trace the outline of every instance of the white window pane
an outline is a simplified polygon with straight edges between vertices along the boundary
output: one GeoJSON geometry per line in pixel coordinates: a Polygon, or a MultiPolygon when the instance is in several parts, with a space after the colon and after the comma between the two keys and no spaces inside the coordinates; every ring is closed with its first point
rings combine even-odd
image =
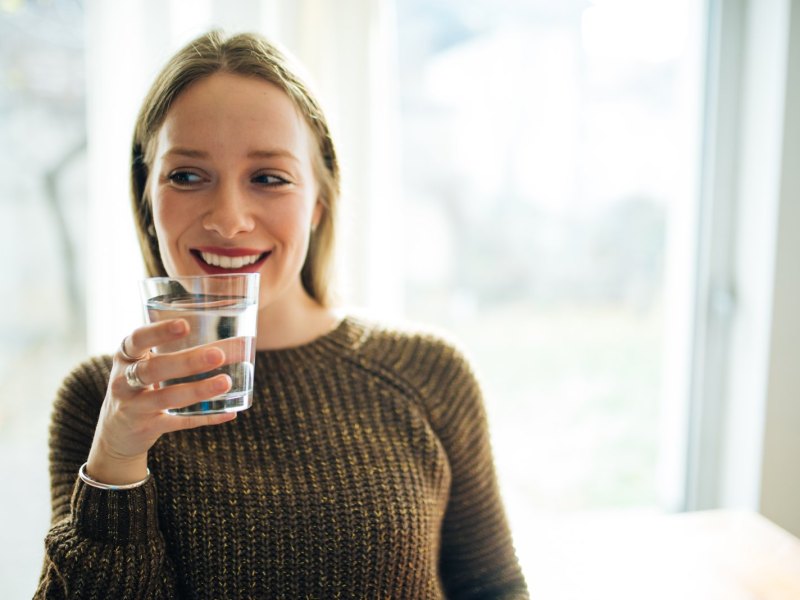
{"type": "Polygon", "coordinates": [[[681,492],[674,468],[683,452],[685,397],[685,357],[693,279],[701,68],[702,3],[649,1],[636,2],[422,1],[398,0],[403,146],[404,229],[409,237],[404,275],[406,313],[415,320],[438,323],[455,332],[472,355],[485,384],[499,472],[511,512],[662,506],[681,492]],[[669,464],[673,470],[666,491],[660,475],[669,464]]]}

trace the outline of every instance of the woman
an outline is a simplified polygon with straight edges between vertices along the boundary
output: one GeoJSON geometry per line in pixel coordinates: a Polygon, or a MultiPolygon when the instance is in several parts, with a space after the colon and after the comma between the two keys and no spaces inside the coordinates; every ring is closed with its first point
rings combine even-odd
{"type": "Polygon", "coordinates": [[[339,179],[336,155],[322,110],[286,58],[259,36],[211,33],[194,40],[172,58],[155,82],[136,121],[132,157],[133,208],[144,258],[150,275],[199,275],[216,271],[261,273],[254,404],[246,412],[205,416],[171,416],[163,412],[218,395],[231,385],[226,375],[156,390],[151,384],[212,370],[224,362],[222,351],[195,349],[151,356],[148,349],[188,334],[188,322],[179,319],[140,327],[125,338],[116,354],[88,360],[66,379],[55,404],[51,432],[52,527],[46,539],[46,559],[37,597],[156,598],[527,598],[497,489],[480,392],[467,363],[450,345],[431,336],[394,331],[350,317],[340,318],[330,304],[329,279],[339,179]]]}

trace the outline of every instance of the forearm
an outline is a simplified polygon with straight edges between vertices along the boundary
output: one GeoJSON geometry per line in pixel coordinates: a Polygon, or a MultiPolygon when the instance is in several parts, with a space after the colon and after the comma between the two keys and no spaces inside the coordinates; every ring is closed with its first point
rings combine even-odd
{"type": "Polygon", "coordinates": [[[446,385],[441,385],[441,392],[431,410],[437,432],[448,457],[452,477],[449,500],[442,527],[440,572],[448,598],[461,599],[478,598],[527,599],[529,593],[516,556],[495,472],[487,419],[479,386],[465,361],[456,359],[452,377],[446,385]]]}
{"type": "MultiPolygon", "coordinates": [[[[172,569],[166,555],[157,517],[157,491],[154,479],[132,490],[113,491],[94,488],[78,479],[78,470],[89,456],[98,417],[107,385],[111,360],[107,357],[87,361],[66,378],[54,403],[50,431],[50,467],[52,511],[51,528],[45,539],[45,559],[36,598],[145,598],[174,597],[172,569]]],[[[116,483],[103,480],[100,474],[89,471],[88,475],[104,483],[116,483]]]]}
{"type": "Polygon", "coordinates": [[[52,527],[45,540],[45,564],[35,598],[175,598],[174,572],[166,555],[163,538],[158,528],[156,509],[156,484],[151,480],[141,487],[123,491],[108,491],[96,489],[81,482],[77,482],[69,516],[52,527]]]}

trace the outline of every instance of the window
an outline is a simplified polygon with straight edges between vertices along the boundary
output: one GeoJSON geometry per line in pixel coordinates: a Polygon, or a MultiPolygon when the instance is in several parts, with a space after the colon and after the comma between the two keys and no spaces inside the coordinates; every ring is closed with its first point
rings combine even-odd
{"type": "Polygon", "coordinates": [[[681,503],[693,284],[701,129],[704,4],[653,0],[588,2],[397,0],[402,128],[403,209],[406,238],[404,279],[406,313],[416,321],[439,323],[457,335],[476,363],[485,387],[498,469],[521,554],[529,523],[536,513],[629,508],[675,508],[681,503]]]}
{"type": "Polygon", "coordinates": [[[84,227],[86,220],[86,157],[83,4],[77,1],[37,2],[0,2],[0,114],[0,214],[5,228],[0,239],[4,264],[0,290],[3,310],[0,316],[0,453],[3,457],[2,480],[6,482],[0,505],[0,513],[9,516],[4,522],[0,578],[4,597],[31,597],[41,566],[50,509],[46,438],[52,400],[62,379],[85,356],[84,227]]]}

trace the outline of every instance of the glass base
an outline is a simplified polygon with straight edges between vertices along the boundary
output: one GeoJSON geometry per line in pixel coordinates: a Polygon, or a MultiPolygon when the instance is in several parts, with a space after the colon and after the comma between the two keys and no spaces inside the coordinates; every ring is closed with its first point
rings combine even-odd
{"type": "Polygon", "coordinates": [[[245,410],[252,405],[252,393],[248,392],[231,393],[215,398],[197,403],[184,408],[172,409],[168,409],[164,412],[171,415],[184,416],[205,415],[223,413],[237,412],[245,410]]]}

